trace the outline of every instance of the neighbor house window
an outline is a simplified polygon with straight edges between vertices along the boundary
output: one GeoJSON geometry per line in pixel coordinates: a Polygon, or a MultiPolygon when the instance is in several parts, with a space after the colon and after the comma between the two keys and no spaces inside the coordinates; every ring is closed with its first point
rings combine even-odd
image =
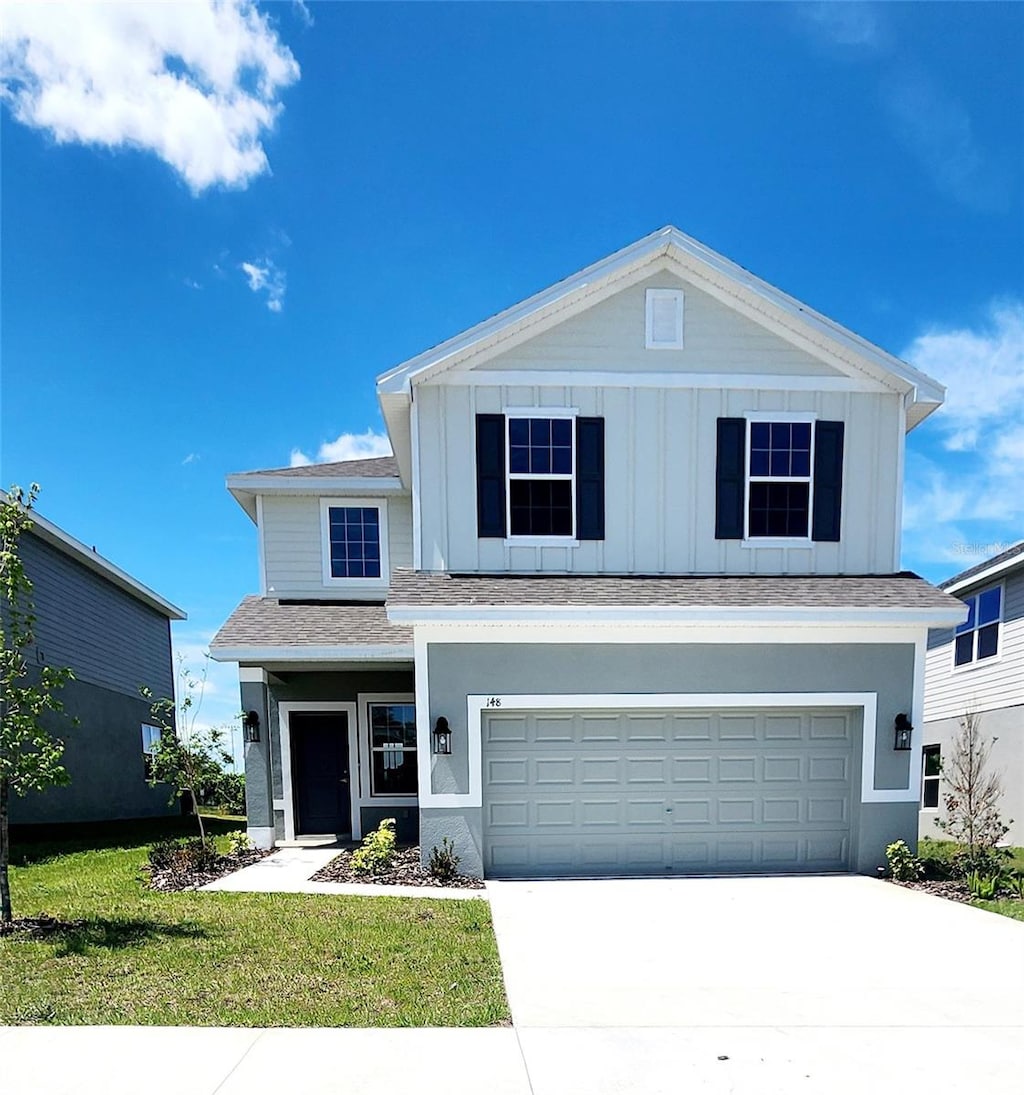
{"type": "Polygon", "coordinates": [[[154,752],[162,733],[160,727],[149,724],[141,724],[141,733],[142,751],[145,773],[147,780],[151,778],[154,752]]]}
{"type": "Polygon", "coordinates": [[[324,578],[327,583],[359,581],[377,584],[387,577],[385,504],[345,503],[323,500],[322,511],[324,563],[324,578]]]}
{"type": "Polygon", "coordinates": [[[941,750],[939,745],[927,745],[923,747],[922,766],[922,807],[928,809],[937,808],[939,804],[939,794],[941,774],[941,750]]]}
{"type": "Polygon", "coordinates": [[[371,796],[415,796],[417,792],[417,768],[415,703],[369,703],[369,721],[371,761],[371,796]]]}
{"type": "Polygon", "coordinates": [[[575,533],[574,473],[574,419],[570,417],[509,417],[507,418],[509,531],[512,537],[573,537],[575,533]]]}
{"type": "Polygon", "coordinates": [[[998,653],[999,635],[1002,607],[1002,586],[997,586],[963,599],[969,610],[968,619],[956,628],[954,647],[954,666],[960,666],[993,657],[998,653]]]}
{"type": "Polygon", "coordinates": [[[812,469],[812,422],[785,422],[749,421],[748,426],[748,494],[747,535],[751,537],[804,538],[809,537],[812,469]]]}

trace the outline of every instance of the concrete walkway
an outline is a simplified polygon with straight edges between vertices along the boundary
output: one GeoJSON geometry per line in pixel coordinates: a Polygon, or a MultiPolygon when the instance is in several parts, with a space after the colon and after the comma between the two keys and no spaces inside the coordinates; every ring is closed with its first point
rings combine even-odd
{"type": "Polygon", "coordinates": [[[486,899],[486,891],[460,888],[383,885],[310,881],[311,877],[338,855],[338,847],[294,847],[281,849],[253,864],[204,886],[203,890],[258,893],[295,893],[432,898],[443,899],[486,899]]]}

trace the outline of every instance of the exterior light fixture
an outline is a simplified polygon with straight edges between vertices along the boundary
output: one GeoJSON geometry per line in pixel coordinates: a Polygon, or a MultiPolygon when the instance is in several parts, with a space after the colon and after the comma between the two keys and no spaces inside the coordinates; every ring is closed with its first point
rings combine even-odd
{"type": "Polygon", "coordinates": [[[254,743],[260,741],[260,720],[258,712],[254,710],[250,710],[243,715],[244,739],[246,743],[254,743]]]}
{"type": "Polygon", "coordinates": [[[439,716],[433,730],[433,753],[436,755],[450,755],[452,734],[448,721],[444,716],[439,716]]]}
{"type": "Polygon", "coordinates": [[[908,717],[904,712],[896,715],[894,722],[894,750],[899,751],[907,751],[911,749],[911,737],[913,728],[908,717]]]}

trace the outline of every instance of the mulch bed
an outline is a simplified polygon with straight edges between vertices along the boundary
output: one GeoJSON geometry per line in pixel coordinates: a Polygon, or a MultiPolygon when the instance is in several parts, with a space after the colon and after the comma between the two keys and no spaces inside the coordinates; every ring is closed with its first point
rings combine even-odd
{"type": "Polygon", "coordinates": [[[484,882],[480,879],[457,875],[451,881],[442,882],[433,877],[420,861],[420,850],[418,846],[397,849],[391,867],[384,872],[371,874],[359,874],[352,870],[351,863],[352,850],[344,850],[311,878],[315,881],[388,885],[400,885],[424,887],[440,887],[484,889],[484,882]]]}
{"type": "MultiPolygon", "coordinates": [[[[974,898],[965,881],[947,879],[939,880],[924,880],[912,882],[902,882],[889,878],[884,880],[901,887],[915,890],[961,903],[970,903],[974,898]]],[[[1002,888],[995,897],[1000,900],[1019,898],[1016,894],[1002,888]]]]}
{"type": "Polygon", "coordinates": [[[0,937],[6,936],[23,935],[32,938],[44,938],[80,929],[86,925],[86,920],[61,920],[44,914],[37,917],[16,918],[11,922],[0,922],[0,937]]]}
{"type": "Polygon", "coordinates": [[[248,849],[218,856],[202,869],[184,869],[171,868],[156,870],[147,865],[143,868],[150,888],[162,892],[173,892],[197,889],[209,883],[259,861],[271,852],[260,849],[248,849]]]}

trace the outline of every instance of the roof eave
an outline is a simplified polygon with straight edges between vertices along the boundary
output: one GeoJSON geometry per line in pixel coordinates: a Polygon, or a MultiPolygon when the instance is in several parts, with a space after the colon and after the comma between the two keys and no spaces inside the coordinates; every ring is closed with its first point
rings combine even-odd
{"type": "Polygon", "coordinates": [[[941,586],[942,591],[953,596],[960,592],[988,582],[997,577],[1003,577],[1017,569],[1024,570],[1024,552],[979,571],[963,579],[954,579],[948,583],[941,586]]]}
{"type": "Polygon", "coordinates": [[[412,644],[347,645],[323,646],[276,646],[237,644],[211,644],[210,655],[214,661],[256,663],[360,661],[372,662],[411,661],[415,655],[412,644]]]}

